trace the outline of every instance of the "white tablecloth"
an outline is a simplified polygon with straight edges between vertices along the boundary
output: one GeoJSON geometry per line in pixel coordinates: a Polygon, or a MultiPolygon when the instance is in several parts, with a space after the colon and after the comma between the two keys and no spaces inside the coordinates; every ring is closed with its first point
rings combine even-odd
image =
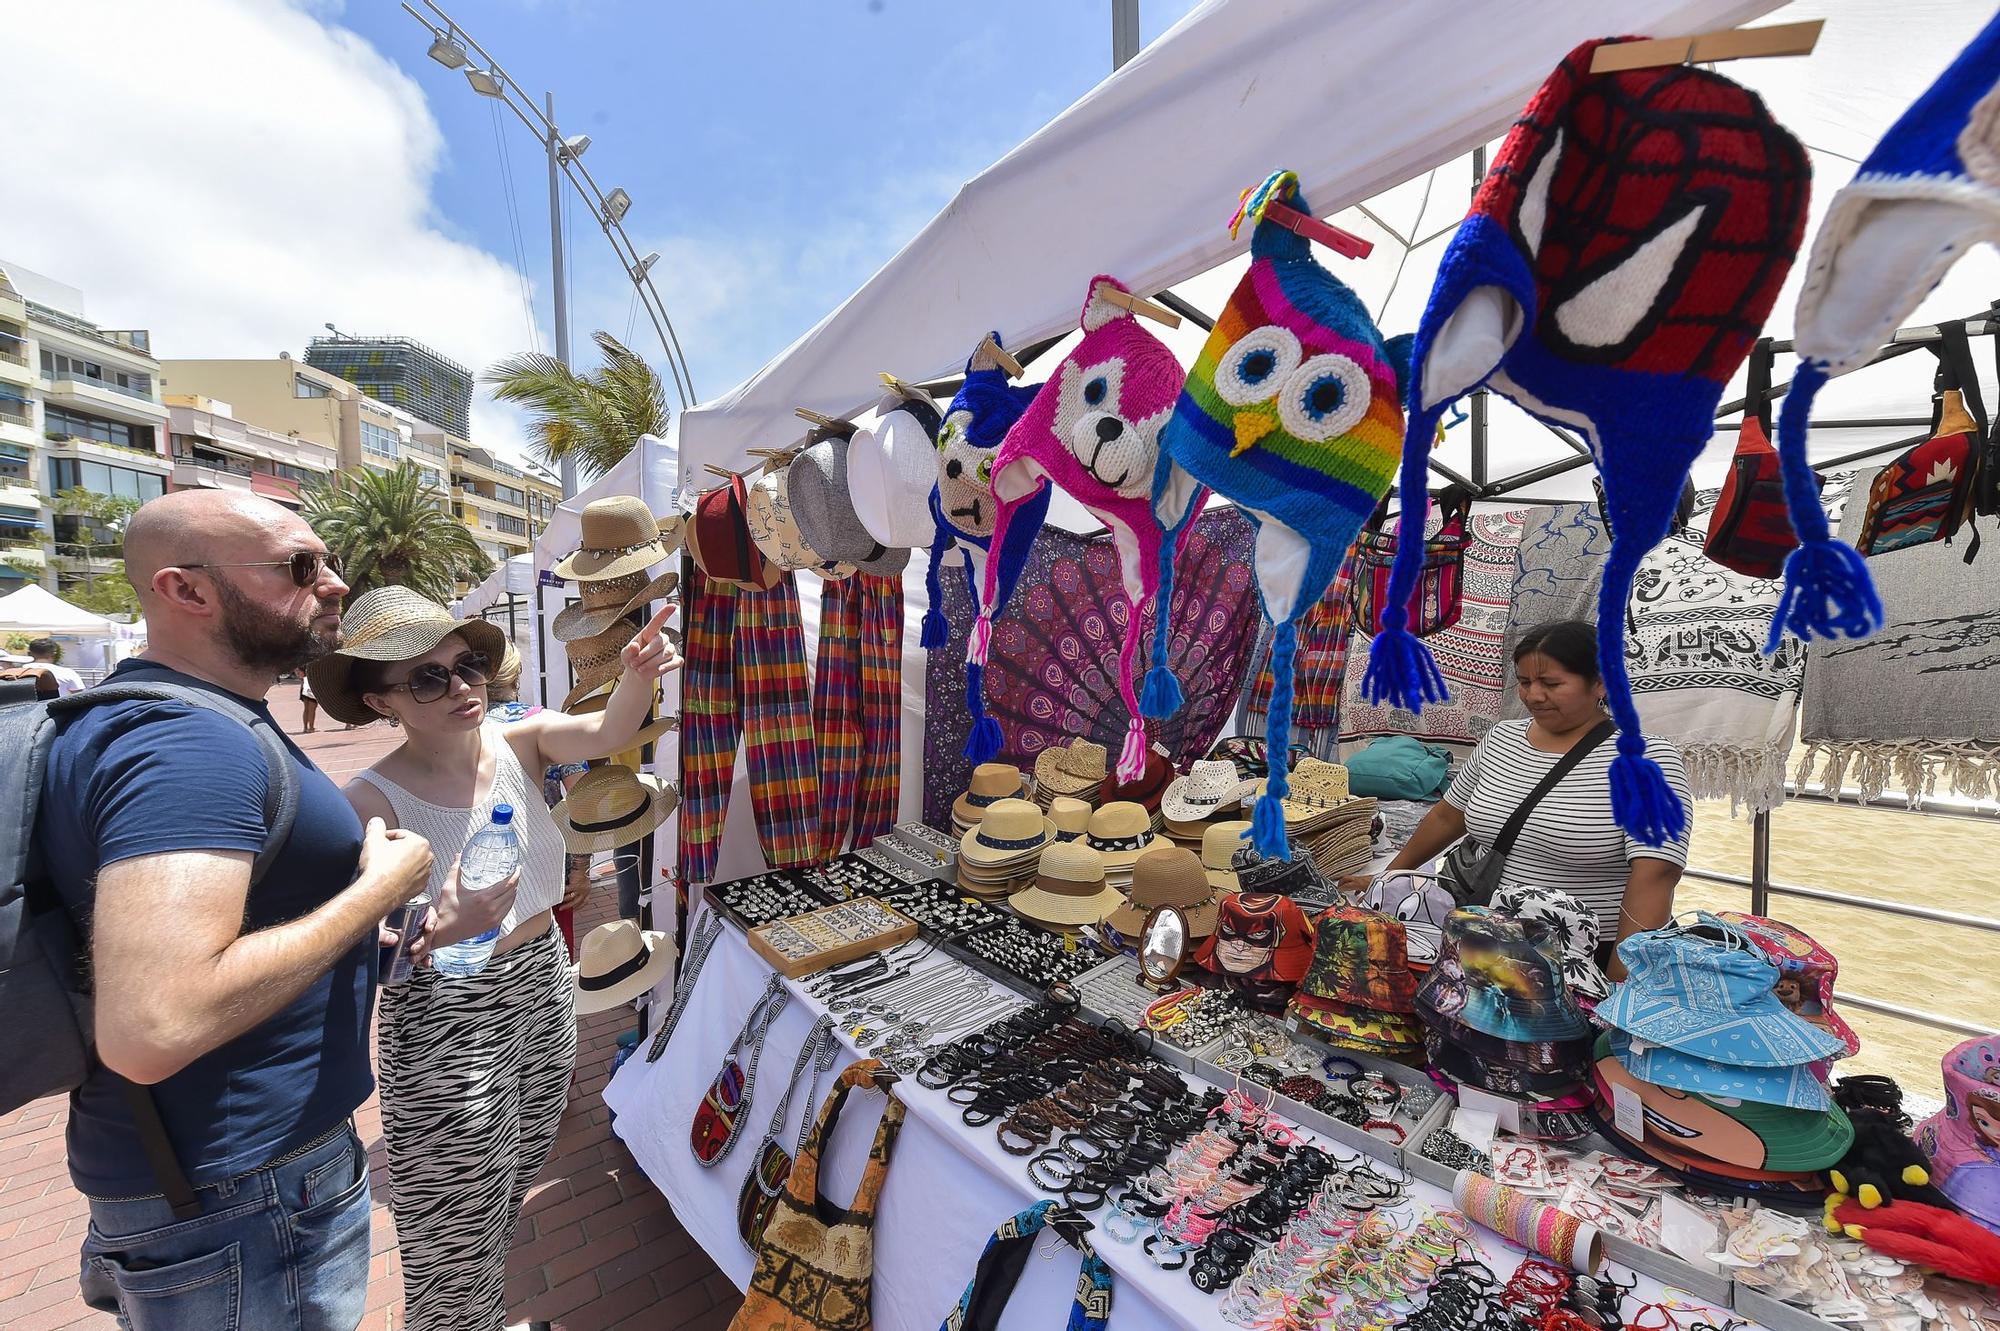
{"type": "MultiPolygon", "coordinates": [[[[644,1042],[603,1091],[617,1133],[671,1204],[682,1225],[739,1288],[746,1286],[755,1261],[736,1231],[737,1195],[808,1030],[823,1008],[791,984],[792,999],[770,1029],[747,1121],[729,1154],[713,1169],[699,1166],[688,1147],[693,1113],[772,971],[734,927],[726,926],[714,944],[674,1036],[658,1062],[646,1063],[644,1042]]],[[[970,1279],[981,1250],[1000,1222],[1044,1197],[1025,1178],[1025,1161],[1000,1151],[993,1128],[968,1129],[946,1096],[905,1079],[895,1088],[908,1110],[878,1206],[872,1311],[877,1331],[935,1331],[970,1279]]],[[[1215,1299],[1196,1290],[1183,1271],[1162,1272],[1134,1245],[1113,1242],[1099,1230],[1092,1242],[1116,1276],[1110,1331],[1149,1331],[1165,1327],[1227,1329],[1215,1299]]],[[[1042,1331],[1066,1322],[1079,1268],[1075,1253],[1052,1235],[1041,1238],[1000,1323],[1000,1331],[1042,1331]]],[[[836,1203],[850,1201],[877,1126],[880,1095],[855,1093],[839,1119],[822,1165],[821,1188],[836,1203]]],[[[1488,1264],[1505,1279],[1521,1256],[1482,1230],[1488,1264]]],[[[820,1087],[824,1098],[839,1070],[860,1057],[843,1032],[839,1054],[820,1087]]],[[[1410,1194],[1433,1208],[1450,1207],[1449,1195],[1412,1178],[1410,1194]]],[[[794,1146],[806,1095],[800,1087],[781,1143],[794,1146]]],[[[1642,1297],[1659,1297],[1658,1283],[1642,1279],[1642,1297]]]]}

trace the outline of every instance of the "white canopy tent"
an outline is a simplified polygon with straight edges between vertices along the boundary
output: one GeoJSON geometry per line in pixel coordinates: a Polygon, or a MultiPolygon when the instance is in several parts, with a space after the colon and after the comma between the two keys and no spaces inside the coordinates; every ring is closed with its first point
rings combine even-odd
{"type": "Polygon", "coordinates": [[[10,635],[31,634],[77,638],[120,638],[128,627],[70,604],[39,586],[31,584],[0,598],[0,632],[10,635]]]}
{"type": "Polygon", "coordinates": [[[466,593],[457,604],[457,611],[461,617],[476,615],[510,596],[528,596],[535,584],[534,555],[530,552],[515,556],[503,562],[479,585],[466,593]]]}

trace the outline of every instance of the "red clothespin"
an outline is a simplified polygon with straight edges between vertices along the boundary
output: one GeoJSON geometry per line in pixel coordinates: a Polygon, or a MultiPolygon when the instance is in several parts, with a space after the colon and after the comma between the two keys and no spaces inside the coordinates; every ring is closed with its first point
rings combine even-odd
{"type": "Polygon", "coordinates": [[[1292,208],[1276,200],[1269,200],[1264,205],[1261,216],[1307,239],[1317,241],[1345,257],[1358,259],[1368,257],[1372,252],[1372,242],[1292,208]]]}

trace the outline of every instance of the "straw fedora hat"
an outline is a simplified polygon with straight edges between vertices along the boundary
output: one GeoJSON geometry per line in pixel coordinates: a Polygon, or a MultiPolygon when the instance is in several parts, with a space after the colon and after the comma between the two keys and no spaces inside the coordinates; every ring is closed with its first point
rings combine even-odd
{"type": "Polygon", "coordinates": [[[351,678],[356,662],[401,662],[426,654],[451,634],[457,633],[472,650],[486,654],[496,672],[504,658],[509,641],[503,629],[481,620],[456,620],[447,609],[402,586],[385,586],[371,590],[355,600],[342,618],[343,647],[307,666],[307,676],[319,705],[338,721],[361,726],[381,718],[366,705],[351,678]]]}
{"type": "Polygon", "coordinates": [[[1055,842],[1043,850],[1033,885],[1011,897],[1008,903],[1016,913],[1039,924],[1069,930],[1102,922],[1124,903],[1120,894],[1106,883],[1101,855],[1081,843],[1055,842]]]}
{"type": "Polygon", "coordinates": [[[1163,846],[1141,855],[1134,866],[1130,888],[1125,899],[1109,917],[1109,924],[1126,938],[1136,938],[1153,910],[1166,905],[1179,908],[1187,919],[1191,936],[1204,937],[1214,932],[1217,912],[1216,893],[1198,856],[1183,847],[1163,846]]]}
{"type": "Polygon", "coordinates": [[[581,536],[578,549],[555,564],[553,571],[557,577],[582,581],[602,580],[640,572],[665,558],[671,547],[663,533],[678,541],[680,526],[678,518],[662,525],[638,496],[620,495],[589,502],[580,515],[581,536]]]}
{"type": "Polygon", "coordinates": [[[1101,787],[1108,774],[1108,755],[1104,746],[1088,740],[1077,740],[1068,745],[1048,748],[1037,755],[1034,770],[1037,788],[1055,795],[1075,796],[1101,787]]]}
{"type": "MultiPolygon", "coordinates": [[[[666,734],[679,730],[679,716],[668,714],[658,718],[641,729],[626,745],[627,749],[637,748],[646,743],[656,742],[666,734]]],[[[608,690],[592,694],[564,709],[569,715],[588,715],[603,711],[608,704],[612,693],[608,690]]],[[[656,681],[653,700],[658,701],[660,690],[656,681]]]]}
{"type": "Polygon", "coordinates": [[[1064,841],[1075,841],[1080,839],[1087,830],[1092,811],[1090,806],[1082,800],[1065,796],[1057,796],[1049,803],[1048,816],[1055,827],[1058,839],[1064,841]]]}
{"type": "Polygon", "coordinates": [[[990,867],[1008,864],[1017,860],[1031,860],[1048,845],[1057,844],[1053,824],[1031,801],[1003,798],[986,808],[978,825],[961,838],[959,855],[961,863],[990,867]]]}
{"type": "Polygon", "coordinates": [[[854,566],[826,560],[808,545],[799,529],[790,501],[787,468],[779,467],[765,473],[749,488],[745,505],[745,520],[753,542],[768,561],[785,571],[808,570],[835,581],[850,576],[855,572],[854,566]]]}
{"type": "Polygon", "coordinates": [[[1246,844],[1244,837],[1251,827],[1250,821],[1237,819],[1209,824],[1204,831],[1200,858],[1210,884],[1220,891],[1237,891],[1241,885],[1234,863],[1234,854],[1246,844]]]}
{"type": "Polygon", "coordinates": [[[1151,816],[1143,806],[1129,801],[1118,801],[1101,806],[1092,816],[1085,837],[1086,843],[1103,857],[1107,870],[1131,867],[1139,857],[1160,842],[1152,827],[1151,816]]]}
{"type": "Polygon", "coordinates": [[[569,641],[566,645],[566,653],[577,682],[564,700],[564,710],[585,697],[617,679],[622,672],[621,651],[637,636],[639,626],[628,620],[618,620],[601,633],[569,641]]]}
{"type": "Polygon", "coordinates": [[[605,764],[583,774],[552,814],[569,852],[585,854],[601,850],[613,850],[638,841],[657,828],[680,805],[679,789],[663,779],[616,764],[605,764]]]}
{"type": "Polygon", "coordinates": [[[1203,760],[1193,763],[1187,775],[1178,778],[1169,785],[1161,798],[1160,807],[1163,816],[1170,822],[1184,824],[1201,824],[1224,809],[1238,806],[1237,793],[1243,782],[1234,764],[1224,760],[1203,760]]]}
{"type": "Polygon", "coordinates": [[[551,632],[558,640],[566,642],[599,634],[630,612],[672,595],[678,588],[679,572],[672,570],[650,579],[644,571],[614,578],[579,582],[580,600],[566,607],[556,615],[551,623],[551,632]]]}
{"type": "Polygon", "coordinates": [[[575,993],[575,1009],[580,1015],[601,1012],[621,1005],[654,988],[672,972],[677,955],[671,933],[641,930],[635,921],[622,919],[600,925],[584,936],[579,948],[579,961],[571,970],[575,993]]]}
{"type": "Polygon", "coordinates": [[[953,806],[954,819],[961,828],[970,828],[980,821],[984,810],[1000,799],[1027,799],[1029,789],[1026,777],[1017,769],[1006,763],[988,763],[977,766],[970,777],[967,791],[956,799],[953,806]]]}

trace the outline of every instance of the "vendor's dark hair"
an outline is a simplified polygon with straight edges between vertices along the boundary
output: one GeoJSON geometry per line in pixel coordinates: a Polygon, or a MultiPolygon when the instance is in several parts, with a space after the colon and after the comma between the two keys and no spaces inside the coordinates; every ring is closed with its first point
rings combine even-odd
{"type": "Polygon", "coordinates": [[[1514,648],[1511,659],[1517,665],[1528,655],[1540,655],[1548,658],[1568,672],[1580,676],[1593,684],[1601,678],[1597,654],[1597,629],[1591,622],[1580,620],[1563,620],[1534,626],[1525,632],[1514,648]]]}

